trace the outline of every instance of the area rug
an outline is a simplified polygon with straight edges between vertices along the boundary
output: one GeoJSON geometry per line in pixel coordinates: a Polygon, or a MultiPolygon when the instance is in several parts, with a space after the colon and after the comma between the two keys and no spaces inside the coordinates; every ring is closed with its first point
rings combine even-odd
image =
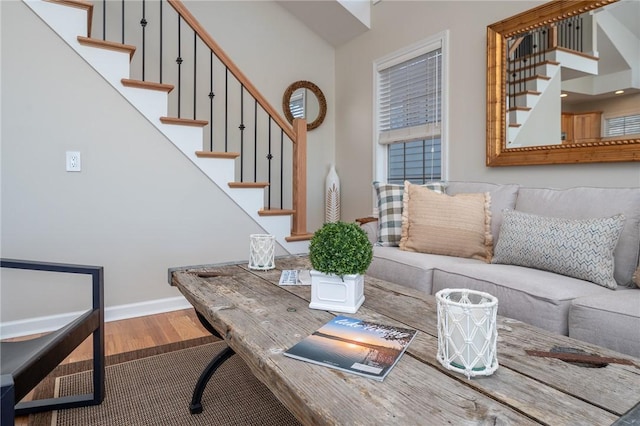
{"type": "MultiPolygon", "coordinates": [[[[189,406],[194,386],[203,369],[217,353],[225,347],[224,342],[210,340],[183,349],[175,346],[149,350],[138,353],[121,354],[118,359],[108,359],[105,382],[106,395],[102,405],[55,411],[29,416],[29,426],[127,425],[299,425],[296,419],[250,371],[239,356],[235,355],[218,368],[206,388],[202,399],[203,413],[190,415],[189,406]]],[[[52,379],[53,389],[40,390],[40,398],[48,391],[60,396],[91,392],[91,365],[86,363],[88,367],[83,370],[81,365],[66,368],[65,372],[52,379]]]]}

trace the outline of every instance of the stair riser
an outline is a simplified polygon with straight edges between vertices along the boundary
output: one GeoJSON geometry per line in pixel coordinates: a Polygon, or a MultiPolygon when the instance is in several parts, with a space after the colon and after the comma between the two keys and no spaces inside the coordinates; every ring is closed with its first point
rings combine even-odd
{"type": "Polygon", "coordinates": [[[86,11],[76,8],[67,7],[63,8],[59,5],[53,3],[37,0],[23,0],[36,14],[42,18],[44,22],[69,44],[77,43],[77,36],[87,34],[87,15],[86,11]]]}
{"type": "Polygon", "coordinates": [[[519,110],[515,111],[511,111],[509,112],[508,123],[524,123],[529,114],[529,111],[526,111],[519,110]]]}
{"type": "Polygon", "coordinates": [[[139,110],[143,111],[150,116],[160,117],[167,115],[168,95],[163,92],[130,87],[121,86],[118,90],[139,110]]]}

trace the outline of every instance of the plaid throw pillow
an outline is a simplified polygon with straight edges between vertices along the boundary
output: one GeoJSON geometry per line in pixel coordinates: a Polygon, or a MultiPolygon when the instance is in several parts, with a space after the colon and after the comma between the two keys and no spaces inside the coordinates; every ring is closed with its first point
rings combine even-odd
{"type": "MultiPolygon", "coordinates": [[[[376,192],[378,212],[378,240],[376,245],[383,246],[398,246],[402,235],[402,214],[404,186],[397,184],[385,184],[375,181],[373,185],[376,192]]],[[[422,185],[438,193],[444,193],[444,185],[440,182],[433,182],[422,185]]]]}

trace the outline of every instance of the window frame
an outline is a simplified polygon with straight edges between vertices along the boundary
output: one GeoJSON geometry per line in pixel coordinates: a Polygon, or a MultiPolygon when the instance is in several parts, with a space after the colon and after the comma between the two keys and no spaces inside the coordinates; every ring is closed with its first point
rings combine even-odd
{"type": "MultiPolygon", "coordinates": [[[[373,81],[373,157],[373,171],[374,181],[388,182],[388,152],[387,148],[389,144],[380,142],[379,107],[379,71],[401,63],[437,49],[442,49],[441,67],[441,83],[442,84],[440,122],[441,154],[441,180],[446,181],[448,177],[448,110],[449,78],[449,31],[445,30],[428,38],[374,60],[372,69],[373,81]]],[[[374,213],[378,211],[374,196],[374,213]]]]}

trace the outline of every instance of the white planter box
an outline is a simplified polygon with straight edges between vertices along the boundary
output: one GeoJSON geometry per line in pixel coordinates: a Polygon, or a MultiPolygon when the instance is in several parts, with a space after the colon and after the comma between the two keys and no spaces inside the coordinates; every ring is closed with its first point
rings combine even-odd
{"type": "Polygon", "coordinates": [[[353,275],[346,275],[342,278],[336,275],[328,275],[315,270],[311,270],[311,299],[310,308],[349,313],[355,313],[364,301],[364,276],[359,274],[353,275]]]}

